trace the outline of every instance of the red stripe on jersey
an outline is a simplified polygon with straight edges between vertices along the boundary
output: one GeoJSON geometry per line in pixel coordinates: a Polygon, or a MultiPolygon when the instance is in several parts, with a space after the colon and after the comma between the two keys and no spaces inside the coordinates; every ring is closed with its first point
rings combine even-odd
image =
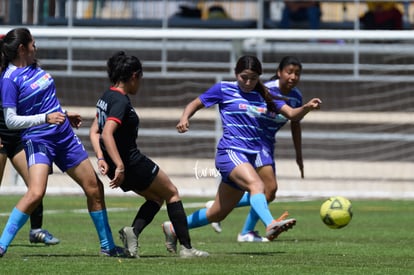
{"type": "Polygon", "coordinates": [[[119,124],[122,124],[122,121],[119,119],[115,117],[108,117],[107,120],[111,120],[114,121],[119,124]]]}

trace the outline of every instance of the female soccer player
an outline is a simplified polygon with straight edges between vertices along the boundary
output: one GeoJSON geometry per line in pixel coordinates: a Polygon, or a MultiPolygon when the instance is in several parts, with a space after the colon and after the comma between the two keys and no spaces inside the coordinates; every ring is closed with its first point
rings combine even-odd
{"type": "Polygon", "coordinates": [[[138,92],[143,74],[141,63],[137,57],[127,55],[123,52],[118,52],[107,60],[107,72],[112,85],[101,97],[97,103],[97,114],[90,131],[90,138],[98,160],[98,167],[102,174],[110,177],[110,188],[120,187],[124,192],[131,191],[143,196],[147,201],[139,208],[131,227],[123,227],[119,232],[129,258],[138,257],[138,237],[143,230],[153,219],[165,200],[168,214],[176,230],[177,236],[181,244],[180,257],[185,258],[210,256],[207,252],[201,251],[192,247],[185,212],[176,187],[165,173],[155,163],[140,152],[137,146],[136,142],[139,125],[139,118],[131,104],[129,95],[134,95],[138,92]]]}
{"type": "MultiPolygon", "coordinates": [[[[7,160],[8,159],[21,177],[26,185],[27,187],[28,179],[28,170],[24,150],[24,146],[21,140],[21,130],[10,130],[6,127],[2,108],[0,105],[0,135],[2,147],[0,149],[0,184],[1,184],[7,160]]],[[[29,241],[32,243],[43,243],[47,245],[57,245],[60,241],[47,230],[42,228],[43,218],[43,201],[39,204],[30,216],[30,222],[31,228],[29,234],[29,241]]]]}
{"type": "MultiPolygon", "coordinates": [[[[264,192],[265,186],[255,169],[257,166],[256,161],[258,154],[262,151],[263,143],[260,137],[263,133],[258,118],[267,111],[276,112],[284,101],[274,101],[267,89],[261,82],[262,67],[260,62],[255,56],[243,56],[238,61],[235,68],[235,74],[237,81],[232,82],[224,81],[217,83],[186,106],[177,127],[180,134],[189,130],[189,119],[200,109],[218,104],[223,126],[223,135],[217,147],[216,162],[216,168],[221,173],[222,181],[219,185],[215,200],[211,207],[198,210],[187,217],[189,228],[200,227],[212,222],[218,222],[224,219],[236,206],[246,190],[249,194],[249,203],[266,227],[266,236],[269,240],[273,240],[281,233],[293,227],[296,223],[296,219],[275,220],[269,210],[264,192]]],[[[169,222],[164,222],[163,227],[166,238],[166,246],[168,251],[174,251],[176,240],[174,229],[169,222]]]]}
{"type": "MultiPolygon", "coordinates": [[[[269,203],[275,199],[278,187],[276,177],[276,168],[274,158],[274,150],[276,142],[276,134],[287,122],[290,119],[292,137],[296,154],[296,161],[301,173],[301,177],[304,178],[304,172],[302,152],[302,140],[300,120],[310,111],[320,108],[321,100],[317,98],[312,99],[304,105],[302,103],[302,95],[297,86],[300,80],[302,69],[302,65],[298,58],[291,56],[286,56],[280,61],[276,74],[265,84],[273,96],[285,99],[285,103],[277,113],[268,112],[259,118],[260,123],[263,130],[262,141],[264,146],[262,151],[259,155],[260,165],[257,170],[261,178],[265,184],[265,190],[266,198],[269,203]]],[[[260,236],[254,229],[259,218],[252,208],[248,215],[244,226],[236,240],[240,242],[265,242],[268,240],[260,236]]],[[[245,195],[238,204],[243,205],[248,205],[248,194],[245,195]]],[[[288,213],[286,211],[282,217],[287,217],[288,213]]]]}
{"type": "Polygon", "coordinates": [[[26,222],[30,215],[42,200],[46,190],[48,177],[53,162],[79,184],[87,197],[87,206],[100,240],[101,254],[107,256],[123,256],[123,249],[115,246],[108,220],[105,206],[103,186],[94,171],[83,145],[74,133],[70,123],[61,107],[56,95],[56,90],[52,76],[41,69],[35,58],[36,49],[34,40],[29,30],[25,28],[17,28],[9,31],[1,42],[0,46],[1,76],[1,94],[6,124],[9,129],[23,129],[22,134],[29,172],[28,190],[12,211],[0,239],[0,257],[4,255],[17,233],[26,222]]]}

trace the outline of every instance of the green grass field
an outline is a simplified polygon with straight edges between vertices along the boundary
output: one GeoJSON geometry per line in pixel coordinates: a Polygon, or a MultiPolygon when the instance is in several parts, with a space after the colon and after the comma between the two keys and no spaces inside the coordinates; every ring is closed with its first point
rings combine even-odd
{"type": "MultiPolygon", "coordinates": [[[[168,218],[164,208],[140,236],[140,259],[124,259],[100,257],[97,236],[85,207],[85,199],[81,196],[46,196],[45,201],[44,227],[61,239],[61,244],[54,246],[35,245],[28,242],[29,222],[18,233],[4,258],[0,258],[0,274],[189,274],[390,274],[414,274],[414,201],[372,200],[352,200],[354,216],[350,224],[341,230],[330,229],[322,223],[319,217],[319,208],[323,200],[282,202],[270,204],[271,212],[276,216],[287,209],[298,221],[294,229],[282,234],[276,241],[269,243],[237,243],[236,238],[249,208],[240,208],[233,211],[222,224],[223,232],[219,234],[215,233],[210,226],[191,230],[192,242],[195,247],[210,252],[211,257],[200,259],[182,259],[168,254],[164,246],[164,238],[160,224],[168,218]]],[[[136,213],[135,209],[144,201],[138,197],[107,197],[109,217],[116,243],[120,244],[117,231],[123,226],[130,224],[136,213]]],[[[8,213],[20,197],[1,195],[0,200],[0,222],[2,230],[7,220],[8,213]]],[[[204,203],[207,199],[195,198],[183,198],[184,203],[204,203]]],[[[260,232],[264,232],[263,224],[259,224],[257,228],[260,232]]],[[[186,207],[188,214],[197,208],[186,207]]]]}

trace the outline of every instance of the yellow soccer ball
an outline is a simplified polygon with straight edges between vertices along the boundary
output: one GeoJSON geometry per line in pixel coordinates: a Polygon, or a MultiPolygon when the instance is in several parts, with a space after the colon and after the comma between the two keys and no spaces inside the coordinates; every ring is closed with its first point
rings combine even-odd
{"type": "Polygon", "coordinates": [[[349,224],[351,220],[353,215],[351,202],[347,199],[343,197],[339,196],[335,196],[330,198],[324,202],[321,206],[320,211],[320,216],[324,224],[326,224],[329,228],[336,229],[342,228],[349,224]]]}

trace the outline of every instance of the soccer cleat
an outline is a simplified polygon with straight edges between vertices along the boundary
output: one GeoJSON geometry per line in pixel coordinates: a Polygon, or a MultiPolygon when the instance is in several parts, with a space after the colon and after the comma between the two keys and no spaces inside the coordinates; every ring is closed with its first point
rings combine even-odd
{"type": "Polygon", "coordinates": [[[56,238],[50,233],[46,230],[45,229],[42,229],[38,230],[30,230],[29,237],[30,243],[43,243],[47,245],[55,245],[59,243],[61,241],[60,240],[56,238]]]}
{"type": "Polygon", "coordinates": [[[177,237],[175,234],[172,223],[168,221],[162,224],[162,228],[165,235],[165,245],[167,249],[170,253],[177,253],[177,237]]]}
{"type": "Polygon", "coordinates": [[[6,252],[6,250],[2,247],[0,245],[0,257],[3,257],[6,252]]]}
{"type": "Polygon", "coordinates": [[[181,246],[180,251],[180,258],[187,258],[204,257],[208,257],[209,255],[209,253],[204,251],[198,250],[194,248],[189,249],[184,247],[185,246],[181,246]]]}
{"type": "Polygon", "coordinates": [[[138,251],[138,240],[133,230],[133,227],[123,227],[123,228],[119,230],[119,234],[120,238],[123,243],[125,249],[125,253],[128,258],[139,258],[138,251]]]}
{"type": "Polygon", "coordinates": [[[222,231],[221,223],[219,222],[213,222],[212,221],[211,226],[215,232],[219,233],[223,232],[222,231]]]}
{"type": "Polygon", "coordinates": [[[116,246],[110,250],[105,249],[101,248],[100,253],[101,256],[114,257],[118,257],[123,258],[127,257],[126,252],[125,254],[124,248],[117,246],[116,246]]]}
{"type": "Polygon", "coordinates": [[[237,241],[240,242],[269,242],[268,238],[262,237],[258,234],[258,231],[251,231],[245,234],[238,234],[237,241]]]}
{"type": "MultiPolygon", "coordinates": [[[[219,233],[223,232],[222,231],[221,223],[219,222],[213,222],[212,221],[211,226],[215,232],[219,233]]],[[[210,208],[214,202],[215,201],[211,200],[209,201],[205,204],[206,208],[210,208]]]]}
{"type": "Polygon", "coordinates": [[[285,219],[289,215],[287,211],[285,211],[280,217],[272,222],[266,229],[266,237],[269,241],[273,241],[275,239],[283,232],[285,232],[292,228],[296,223],[296,219],[285,219]]]}

